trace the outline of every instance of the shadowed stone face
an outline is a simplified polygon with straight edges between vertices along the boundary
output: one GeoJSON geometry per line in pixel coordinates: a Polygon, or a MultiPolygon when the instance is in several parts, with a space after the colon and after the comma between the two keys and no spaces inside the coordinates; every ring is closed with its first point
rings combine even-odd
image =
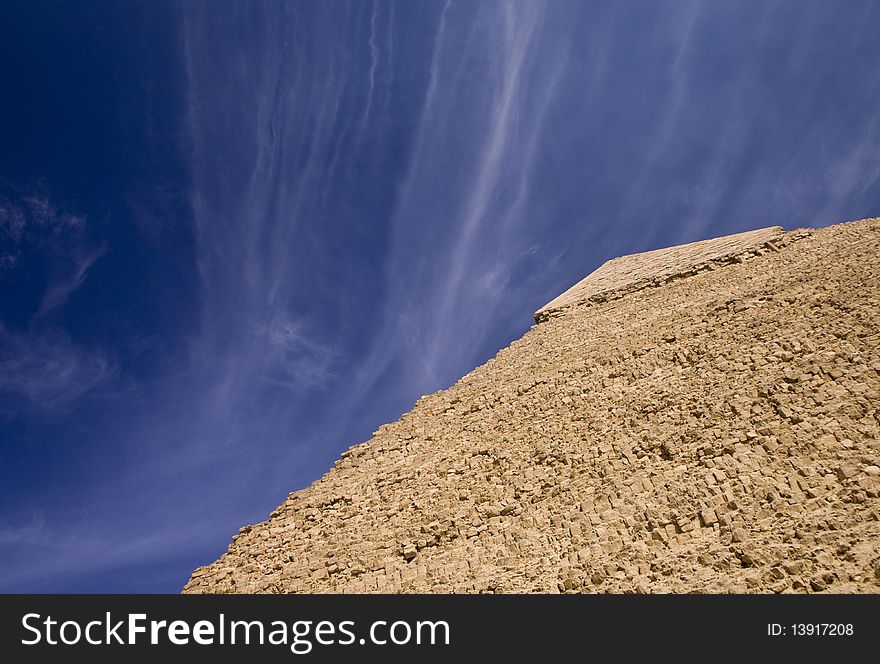
{"type": "Polygon", "coordinates": [[[263,523],[244,527],[218,561],[195,571],[184,592],[879,592],[880,584],[880,218],[788,234],[775,228],[620,258],[608,263],[539,312],[540,324],[448,389],[422,398],[399,421],[382,426],[369,441],[351,447],[324,477],[292,495],[263,523]]]}

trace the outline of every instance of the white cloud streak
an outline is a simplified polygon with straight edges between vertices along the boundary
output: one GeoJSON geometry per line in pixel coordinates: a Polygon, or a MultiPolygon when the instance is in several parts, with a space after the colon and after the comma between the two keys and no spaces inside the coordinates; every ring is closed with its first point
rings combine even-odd
{"type": "Polygon", "coordinates": [[[99,351],[78,347],[59,324],[51,320],[52,312],[63,307],[71,295],[82,285],[90,268],[106,251],[105,247],[93,248],[84,236],[85,220],[82,216],[59,210],[46,194],[22,195],[14,191],[15,197],[0,197],[0,235],[5,245],[0,276],[12,288],[26,286],[15,281],[27,278],[29,264],[39,259],[43,263],[47,284],[26,329],[16,329],[0,323],[0,393],[4,398],[0,405],[0,415],[13,418],[24,411],[55,413],[67,410],[81,397],[117,375],[115,364],[99,351]]]}
{"type": "Polygon", "coordinates": [[[12,397],[26,400],[28,406],[44,413],[58,412],[67,409],[80,397],[98,387],[117,374],[117,368],[102,355],[79,348],[60,332],[52,330],[38,334],[13,332],[0,326],[0,395],[7,395],[0,407],[0,413],[11,416],[20,411],[21,404],[8,400],[12,397]]]}

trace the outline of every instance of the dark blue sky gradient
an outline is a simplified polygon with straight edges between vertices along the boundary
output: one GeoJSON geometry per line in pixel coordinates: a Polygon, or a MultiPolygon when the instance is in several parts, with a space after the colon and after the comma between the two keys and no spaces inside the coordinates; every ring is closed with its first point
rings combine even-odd
{"type": "Polygon", "coordinates": [[[319,478],[343,450],[410,408],[419,396],[448,386],[529,328],[531,312],[612,256],[770,225],[815,226],[880,214],[880,41],[880,5],[869,1],[641,2],[363,2],[5,2],[0,10],[0,384],[0,591],[177,592],[193,568],[217,558],[240,526],[263,519],[287,494],[319,478]]]}

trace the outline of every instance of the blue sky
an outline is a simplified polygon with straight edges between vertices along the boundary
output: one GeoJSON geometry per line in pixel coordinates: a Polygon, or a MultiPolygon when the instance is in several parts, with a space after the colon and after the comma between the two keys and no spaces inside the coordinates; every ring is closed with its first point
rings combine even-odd
{"type": "Polygon", "coordinates": [[[0,388],[0,592],[178,592],[194,567],[215,560],[241,525],[264,519],[287,495],[321,477],[341,451],[410,408],[420,396],[446,387],[530,328],[532,311],[613,256],[770,225],[817,226],[880,214],[880,5],[870,1],[610,2],[159,2],[5,2],[0,15],[0,388]]]}

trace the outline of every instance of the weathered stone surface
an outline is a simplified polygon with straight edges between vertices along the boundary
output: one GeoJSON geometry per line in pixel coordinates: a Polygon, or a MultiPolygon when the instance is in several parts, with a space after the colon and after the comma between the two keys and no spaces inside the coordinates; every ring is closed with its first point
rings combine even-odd
{"type": "MultiPolygon", "coordinates": [[[[586,277],[536,312],[535,319],[539,322],[560,313],[566,308],[590,302],[602,302],[642,288],[664,284],[673,279],[689,277],[697,273],[744,260],[769,251],[776,251],[783,238],[787,241],[795,237],[777,226],[646,252],[619,257],[608,261],[586,277]]],[[[743,301],[733,304],[734,314],[748,307],[743,301]]],[[[676,340],[674,334],[670,333],[662,338],[668,342],[676,340]]]]}
{"type": "Polygon", "coordinates": [[[600,298],[578,294],[544,316],[528,333],[447,390],[423,398],[398,421],[381,427],[369,441],[352,447],[322,479],[292,495],[263,523],[243,528],[217,562],[195,571],[184,592],[880,592],[880,219],[870,219],[813,231],[765,230],[712,242],[643,254],[651,266],[626,256],[624,276],[605,273],[600,298]]]}

